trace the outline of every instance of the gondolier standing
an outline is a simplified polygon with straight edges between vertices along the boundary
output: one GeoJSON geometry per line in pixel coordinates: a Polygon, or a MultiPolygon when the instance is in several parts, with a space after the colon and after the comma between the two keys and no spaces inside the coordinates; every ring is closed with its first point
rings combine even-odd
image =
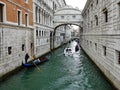
{"type": "Polygon", "coordinates": [[[28,53],[26,53],[25,58],[25,62],[26,64],[29,57],[28,53]]]}

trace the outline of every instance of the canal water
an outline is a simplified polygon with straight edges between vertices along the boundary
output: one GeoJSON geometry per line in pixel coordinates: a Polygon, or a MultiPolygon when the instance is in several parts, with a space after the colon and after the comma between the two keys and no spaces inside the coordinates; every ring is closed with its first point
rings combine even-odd
{"type": "Polygon", "coordinates": [[[20,72],[16,72],[16,74],[10,77],[6,80],[0,83],[0,90],[115,90],[102,74],[100,71],[93,62],[91,62],[90,58],[88,58],[86,54],[81,50],[80,49],[80,54],[78,54],[72,57],[70,56],[64,56],[63,53],[65,46],[62,47],[51,53],[51,55],[49,61],[44,63],[44,64],[39,65],[40,71],[35,67],[33,68],[25,68],[21,71],[20,72]]]}

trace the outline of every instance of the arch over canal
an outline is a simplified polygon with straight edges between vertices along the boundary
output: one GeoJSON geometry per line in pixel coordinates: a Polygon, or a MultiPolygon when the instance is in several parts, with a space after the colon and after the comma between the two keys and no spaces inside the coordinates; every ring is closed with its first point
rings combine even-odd
{"type": "Polygon", "coordinates": [[[82,17],[81,12],[78,8],[74,8],[70,6],[65,6],[65,7],[58,9],[54,12],[54,17],[53,22],[54,20],[54,25],[53,40],[53,49],[54,47],[55,36],[57,28],[63,25],[75,25],[80,27],[81,30],[82,28],[82,21],[83,21],[82,17]]]}

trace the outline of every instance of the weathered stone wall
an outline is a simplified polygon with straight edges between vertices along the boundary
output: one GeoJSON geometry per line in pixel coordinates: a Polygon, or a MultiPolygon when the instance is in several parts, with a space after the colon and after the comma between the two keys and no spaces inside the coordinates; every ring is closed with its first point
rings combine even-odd
{"type": "Polygon", "coordinates": [[[22,60],[24,63],[24,58],[26,53],[28,53],[30,57],[29,59],[30,61],[32,54],[33,56],[33,30],[32,28],[28,28],[16,26],[6,25],[0,25],[0,77],[13,70],[22,65],[22,60]],[[11,54],[9,54],[8,49],[8,47],[11,47],[11,54]],[[22,51],[22,45],[24,45],[24,51],[22,51]]]}
{"type": "Polygon", "coordinates": [[[97,0],[93,0],[89,1],[89,0],[88,1],[82,13],[84,21],[83,26],[83,31],[81,41],[81,45],[82,47],[85,51],[91,58],[101,70],[108,78],[113,84],[116,87],[120,90],[120,70],[119,57],[118,53],[120,52],[120,19],[119,21],[120,15],[120,6],[119,4],[120,0],[98,0],[98,4],[97,5],[97,0]],[[107,11],[107,15],[108,19],[106,23],[105,19],[106,21],[105,13],[106,9],[107,11]],[[98,20],[98,25],[96,25],[97,20],[98,20]],[[96,15],[98,19],[96,20],[96,15]]]}

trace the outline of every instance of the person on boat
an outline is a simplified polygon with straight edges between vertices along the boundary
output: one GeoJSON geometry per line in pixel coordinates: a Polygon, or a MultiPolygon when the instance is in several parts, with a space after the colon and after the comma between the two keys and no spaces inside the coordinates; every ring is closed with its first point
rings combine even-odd
{"type": "Polygon", "coordinates": [[[66,52],[68,52],[68,48],[67,47],[66,52]]]}
{"type": "Polygon", "coordinates": [[[25,62],[26,64],[29,57],[28,53],[26,53],[25,56],[25,62]]]}
{"type": "Polygon", "coordinates": [[[77,52],[79,50],[79,46],[77,45],[76,44],[75,51],[77,52]]]}

